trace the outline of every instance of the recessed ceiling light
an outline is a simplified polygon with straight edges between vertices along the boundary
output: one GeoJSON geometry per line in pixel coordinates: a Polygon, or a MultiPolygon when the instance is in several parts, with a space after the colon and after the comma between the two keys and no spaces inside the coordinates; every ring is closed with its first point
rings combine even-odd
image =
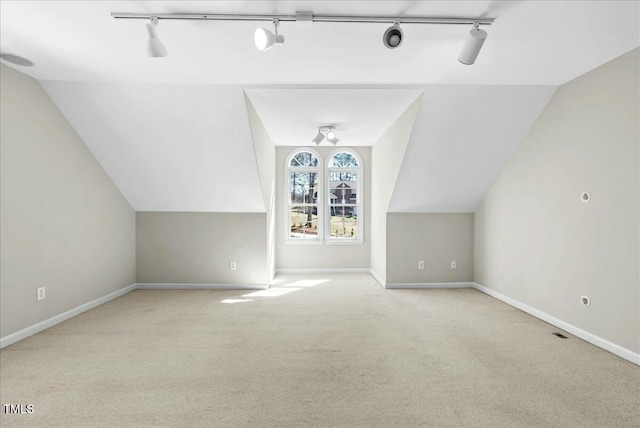
{"type": "Polygon", "coordinates": [[[28,67],[30,67],[34,65],[34,63],[27,59],[17,55],[13,54],[5,53],[1,53],[0,58],[10,63],[17,65],[28,67]]]}

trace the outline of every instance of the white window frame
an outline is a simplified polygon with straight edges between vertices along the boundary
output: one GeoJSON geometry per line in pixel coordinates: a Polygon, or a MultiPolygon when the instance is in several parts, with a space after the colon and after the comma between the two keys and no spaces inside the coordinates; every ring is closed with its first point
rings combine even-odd
{"type": "Polygon", "coordinates": [[[347,172],[352,171],[357,173],[357,194],[356,205],[358,221],[357,229],[357,238],[339,238],[331,236],[331,228],[330,224],[331,218],[331,199],[327,197],[328,200],[324,205],[325,216],[324,223],[325,236],[324,237],[325,243],[333,245],[359,245],[364,243],[363,233],[364,229],[363,225],[364,221],[364,200],[363,187],[364,176],[362,159],[356,151],[348,148],[337,148],[331,152],[327,158],[325,170],[325,176],[326,195],[330,191],[331,181],[331,172],[347,172]],[[330,162],[336,154],[345,152],[351,154],[357,161],[359,167],[352,167],[348,168],[342,167],[330,167],[330,162]]]}
{"type": "Polygon", "coordinates": [[[285,241],[287,244],[306,245],[313,245],[322,244],[324,239],[324,215],[325,211],[324,206],[324,164],[322,156],[312,148],[302,147],[294,150],[287,156],[285,166],[284,188],[285,202],[285,241]],[[318,174],[317,180],[319,189],[315,189],[318,195],[316,204],[309,204],[310,206],[317,205],[317,234],[316,238],[291,238],[291,207],[294,205],[306,205],[304,204],[293,204],[291,201],[291,193],[290,184],[292,172],[314,172],[318,174]],[[290,165],[293,158],[298,154],[305,152],[313,154],[318,161],[318,167],[294,167],[290,165]]]}

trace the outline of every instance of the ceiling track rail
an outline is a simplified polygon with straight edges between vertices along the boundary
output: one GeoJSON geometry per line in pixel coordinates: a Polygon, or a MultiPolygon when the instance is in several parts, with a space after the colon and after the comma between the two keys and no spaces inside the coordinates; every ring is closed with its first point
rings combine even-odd
{"type": "Polygon", "coordinates": [[[148,20],[154,18],[158,20],[202,20],[225,21],[265,21],[294,22],[298,21],[305,22],[332,23],[388,23],[411,24],[433,24],[456,25],[491,25],[496,20],[492,18],[448,17],[406,16],[347,15],[315,15],[310,12],[299,12],[293,15],[289,14],[215,14],[193,13],[125,13],[112,12],[111,16],[116,19],[143,19],[148,20]]]}

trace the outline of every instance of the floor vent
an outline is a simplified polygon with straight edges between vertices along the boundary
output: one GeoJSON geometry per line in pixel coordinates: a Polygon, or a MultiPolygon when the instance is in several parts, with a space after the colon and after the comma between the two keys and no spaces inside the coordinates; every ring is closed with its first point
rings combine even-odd
{"type": "Polygon", "coordinates": [[[555,332],[553,333],[552,334],[562,339],[568,339],[568,337],[560,333],[555,332]]]}

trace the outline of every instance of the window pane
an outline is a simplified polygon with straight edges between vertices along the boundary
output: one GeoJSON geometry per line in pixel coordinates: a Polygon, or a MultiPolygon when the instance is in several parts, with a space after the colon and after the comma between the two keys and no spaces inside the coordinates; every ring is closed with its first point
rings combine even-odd
{"type": "Polygon", "coordinates": [[[310,172],[290,172],[290,196],[292,204],[302,204],[309,203],[309,204],[317,202],[318,177],[318,173],[310,172]]]}
{"type": "Polygon", "coordinates": [[[355,171],[340,172],[332,171],[330,174],[330,180],[333,181],[352,181],[357,183],[357,172],[355,171]]]}
{"type": "Polygon", "coordinates": [[[291,207],[290,218],[290,238],[313,239],[317,238],[318,232],[318,227],[317,206],[313,206],[303,207],[296,206],[291,207]]]}
{"type": "Polygon", "coordinates": [[[309,152],[300,152],[293,156],[290,163],[290,167],[318,167],[318,160],[315,155],[309,152]]]}
{"type": "Polygon", "coordinates": [[[337,238],[358,239],[357,207],[353,206],[331,206],[330,209],[331,213],[330,226],[330,236],[333,238],[337,238]]]}
{"type": "Polygon", "coordinates": [[[329,167],[345,167],[343,168],[352,167],[358,167],[359,165],[357,159],[351,153],[345,152],[341,152],[334,155],[329,163],[329,167]]]}
{"type": "Polygon", "coordinates": [[[357,203],[357,192],[358,188],[357,177],[357,172],[348,172],[340,173],[332,172],[331,177],[329,193],[329,204],[344,204],[348,205],[357,203]]]}

